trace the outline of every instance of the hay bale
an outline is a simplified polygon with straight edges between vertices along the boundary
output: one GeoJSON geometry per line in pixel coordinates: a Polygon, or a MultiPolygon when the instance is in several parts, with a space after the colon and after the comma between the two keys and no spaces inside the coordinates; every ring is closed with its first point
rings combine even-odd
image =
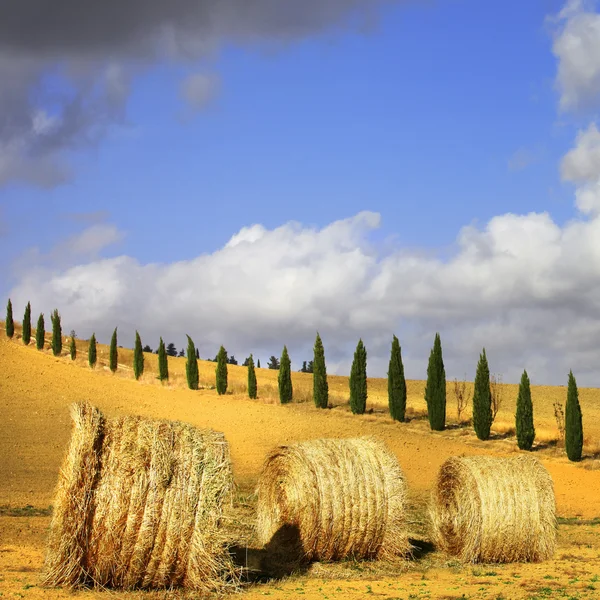
{"type": "Polygon", "coordinates": [[[44,570],[44,585],[95,585],[127,589],[140,588],[144,589],[182,586],[203,592],[218,591],[237,584],[237,576],[219,528],[223,502],[233,485],[229,448],[223,434],[208,430],[199,430],[185,423],[151,420],[133,416],[105,419],[99,410],[83,402],[72,406],[73,430],[69,448],[59,475],[44,570]]]}
{"type": "Polygon", "coordinates": [[[267,457],[258,483],[257,530],[260,543],[271,547],[280,536],[289,545],[295,544],[305,559],[332,560],[350,556],[360,558],[389,557],[405,554],[409,548],[405,519],[406,486],[404,476],[395,456],[389,452],[383,443],[371,438],[323,439],[303,442],[277,447],[267,457]]]}
{"type": "Polygon", "coordinates": [[[551,558],[555,550],[556,537],[555,501],[552,478],[537,459],[525,454],[516,457],[504,458],[486,456],[452,457],[443,464],[439,472],[430,507],[430,515],[434,542],[440,549],[467,562],[537,562],[551,558]]]}

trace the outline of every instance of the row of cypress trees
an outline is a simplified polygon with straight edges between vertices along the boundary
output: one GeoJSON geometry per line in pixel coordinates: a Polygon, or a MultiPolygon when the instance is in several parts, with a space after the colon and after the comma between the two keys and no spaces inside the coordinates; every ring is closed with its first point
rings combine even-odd
{"type": "MultiPolygon", "coordinates": [[[[55,356],[61,355],[62,349],[62,335],[61,318],[58,310],[56,309],[51,313],[52,331],[52,336],[51,347],[55,356]]],[[[29,345],[31,341],[31,306],[29,301],[25,309],[22,324],[22,341],[25,345],[29,345]]],[[[43,350],[45,343],[45,322],[43,313],[41,313],[38,318],[36,330],[36,349],[43,350]]],[[[14,324],[12,303],[10,298],[7,303],[7,307],[5,325],[6,335],[11,339],[14,335],[14,324]]]]}
{"type": "MultiPolygon", "coordinates": [[[[446,415],[446,381],[440,335],[436,333],[428,364],[425,397],[429,422],[432,430],[442,431],[445,427],[446,415]]],[[[479,357],[474,384],[473,403],[473,426],[479,440],[489,440],[493,418],[489,367],[485,347],[479,357]]],[[[583,441],[582,417],[575,378],[571,370],[569,374],[567,401],[565,412],[565,445],[568,458],[573,461],[581,460],[583,441]]],[[[407,389],[398,338],[394,334],[388,371],[388,394],[390,415],[394,420],[405,421],[407,389]]],[[[535,436],[529,375],[524,371],[520,382],[515,415],[517,442],[520,449],[531,450],[535,436]]],[[[355,414],[362,414],[366,411],[367,389],[367,352],[361,338],[355,350],[349,381],[350,387],[350,409],[355,414]]],[[[317,408],[326,408],[328,404],[328,388],[324,348],[318,331],[314,346],[313,369],[313,400],[317,408]]],[[[293,391],[291,376],[291,363],[287,347],[283,346],[278,377],[280,402],[284,404],[292,401],[293,391]]],[[[189,389],[197,390],[199,386],[199,374],[195,344],[188,334],[186,376],[189,389]]],[[[227,390],[227,352],[222,345],[217,355],[216,382],[217,393],[222,396],[227,390]]],[[[53,355],[58,356],[62,351],[62,331],[60,314],[56,308],[51,314],[53,355]]],[[[144,372],[144,355],[140,335],[136,330],[133,364],[134,376],[137,381],[144,372]]],[[[168,363],[165,345],[161,336],[158,351],[159,380],[163,381],[169,378],[168,363]]],[[[257,382],[252,353],[248,360],[248,394],[250,398],[257,398],[257,382]]],[[[23,317],[22,338],[24,344],[29,345],[31,337],[31,305],[28,301],[23,317]]],[[[116,372],[118,363],[117,327],[111,337],[109,356],[110,371],[116,372]]],[[[45,342],[45,323],[43,312],[38,319],[36,331],[36,348],[42,350],[45,342]]],[[[5,326],[8,338],[14,337],[14,324],[12,302],[8,299],[5,326]]],[[[88,361],[91,368],[97,363],[96,338],[92,333],[88,348],[88,361]]],[[[72,333],[70,343],[70,356],[74,361],[77,352],[75,337],[72,333]]]]}
{"type": "MultiPolygon", "coordinates": [[[[446,407],[446,381],[442,355],[440,336],[437,332],[430,356],[427,373],[427,382],[425,394],[431,430],[441,430],[445,429],[446,407]]],[[[485,347],[479,357],[474,384],[473,403],[473,427],[479,440],[489,440],[493,419],[490,374],[485,347]]],[[[567,403],[565,409],[565,450],[570,461],[577,461],[581,459],[583,446],[583,431],[581,410],[575,377],[570,370],[568,381],[567,403]]],[[[531,451],[535,437],[535,429],[533,419],[533,408],[529,377],[525,369],[520,382],[516,405],[515,423],[518,448],[531,451]]]]}

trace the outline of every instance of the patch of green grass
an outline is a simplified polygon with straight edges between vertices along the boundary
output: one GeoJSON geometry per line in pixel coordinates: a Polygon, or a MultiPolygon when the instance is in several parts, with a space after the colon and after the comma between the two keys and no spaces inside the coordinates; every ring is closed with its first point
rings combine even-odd
{"type": "Polygon", "coordinates": [[[15,517],[27,517],[50,516],[52,513],[52,507],[42,508],[35,507],[29,504],[21,507],[6,505],[0,505],[0,516],[15,517]]]}
{"type": "Polygon", "coordinates": [[[600,525],[600,517],[595,517],[591,519],[581,519],[577,517],[557,517],[557,523],[560,525],[590,525],[595,526],[600,525]]]}

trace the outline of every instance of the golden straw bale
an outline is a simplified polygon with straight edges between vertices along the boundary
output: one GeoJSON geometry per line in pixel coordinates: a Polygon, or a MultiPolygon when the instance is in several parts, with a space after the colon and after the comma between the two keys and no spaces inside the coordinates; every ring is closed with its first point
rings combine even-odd
{"type": "Polygon", "coordinates": [[[371,438],[320,439],[276,447],[267,457],[258,483],[257,530],[260,543],[271,546],[280,535],[284,544],[291,545],[290,533],[296,536],[296,548],[307,559],[332,560],[350,556],[360,558],[389,557],[407,554],[409,547],[405,522],[406,483],[397,459],[381,442],[371,438]]]}
{"type": "Polygon", "coordinates": [[[551,558],[555,552],[556,536],[555,500],[552,478],[547,471],[536,458],[525,455],[506,458],[485,456],[451,457],[441,467],[432,496],[430,515],[433,539],[439,548],[467,562],[537,562],[551,558]]]}
{"type": "Polygon", "coordinates": [[[209,430],[200,430],[181,422],[155,421],[134,416],[105,419],[98,410],[85,403],[72,406],[73,428],[69,449],[60,473],[55,499],[44,570],[44,585],[93,585],[129,589],[140,588],[145,589],[184,586],[201,592],[222,591],[237,584],[237,575],[220,530],[223,503],[233,484],[229,447],[222,434],[209,430]]]}

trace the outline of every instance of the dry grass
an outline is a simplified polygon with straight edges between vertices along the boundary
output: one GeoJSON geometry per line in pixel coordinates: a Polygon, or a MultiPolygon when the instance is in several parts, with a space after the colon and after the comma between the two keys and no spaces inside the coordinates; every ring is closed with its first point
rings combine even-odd
{"type": "Polygon", "coordinates": [[[146,589],[182,586],[202,592],[219,591],[236,585],[236,575],[219,527],[223,502],[230,492],[233,484],[229,447],[222,434],[209,430],[199,430],[184,423],[152,420],[128,416],[109,420],[89,404],[79,403],[72,406],[73,430],[69,448],[59,476],[45,562],[44,584],[48,586],[67,585],[93,585],[130,589],[141,588],[146,589]]]}
{"type": "MultiPolygon", "coordinates": [[[[565,386],[531,385],[537,441],[545,443],[538,433],[544,429],[548,431],[547,439],[555,444],[554,440],[559,438],[558,446],[562,446],[554,405],[564,406],[567,390],[565,386]]],[[[144,353],[145,363],[145,372],[141,379],[142,384],[171,388],[187,388],[185,374],[185,358],[169,357],[170,382],[162,383],[157,380],[158,367],[156,354],[144,353]]],[[[579,387],[579,397],[582,408],[584,433],[592,438],[600,439],[600,389],[579,387]]],[[[115,375],[108,370],[109,350],[108,345],[98,344],[98,362],[95,371],[106,376],[133,379],[133,349],[119,348],[119,369],[115,375]]],[[[507,384],[498,380],[495,387],[502,400],[492,431],[500,432],[496,424],[509,423],[513,426],[519,384],[507,384]]],[[[447,380],[447,420],[449,424],[466,422],[470,419],[473,382],[467,381],[463,391],[468,400],[459,417],[454,396],[454,381],[447,380]]],[[[256,370],[258,386],[259,402],[270,404],[279,402],[277,383],[278,371],[262,368],[256,370]]],[[[386,378],[369,378],[367,409],[386,410],[388,405],[387,382],[386,378]]],[[[331,407],[347,406],[349,397],[348,375],[328,375],[331,407]]],[[[425,380],[407,380],[407,415],[411,409],[418,415],[427,411],[424,398],[425,380]]],[[[312,402],[312,375],[293,371],[292,378],[294,393],[294,402],[312,402]]],[[[247,368],[240,365],[228,365],[229,390],[235,394],[246,395],[247,368]]],[[[215,362],[199,360],[200,389],[212,389],[215,384],[215,362]]],[[[87,367],[88,340],[76,339],[78,355],[76,365],[87,367]]],[[[65,337],[63,343],[63,358],[70,362],[68,356],[69,338],[65,337]]],[[[15,321],[15,342],[20,343],[21,324],[15,321]]],[[[50,353],[51,332],[46,332],[46,352],[50,353]]],[[[126,343],[130,340],[119,340],[126,343]]],[[[31,336],[35,336],[34,328],[31,336]]]]}
{"type": "Polygon", "coordinates": [[[271,451],[266,460],[258,483],[257,532],[261,544],[277,544],[279,536],[283,545],[297,544],[297,549],[307,559],[333,560],[349,556],[357,558],[398,556],[407,553],[409,547],[405,522],[406,485],[403,474],[395,456],[390,453],[383,443],[371,438],[322,439],[281,446],[271,451]]]}
{"type": "Polygon", "coordinates": [[[524,455],[511,458],[501,458],[485,456],[451,457],[441,467],[432,496],[430,515],[432,527],[432,536],[437,546],[448,553],[468,562],[536,562],[552,558],[556,543],[555,501],[552,478],[537,459],[524,455]]]}

